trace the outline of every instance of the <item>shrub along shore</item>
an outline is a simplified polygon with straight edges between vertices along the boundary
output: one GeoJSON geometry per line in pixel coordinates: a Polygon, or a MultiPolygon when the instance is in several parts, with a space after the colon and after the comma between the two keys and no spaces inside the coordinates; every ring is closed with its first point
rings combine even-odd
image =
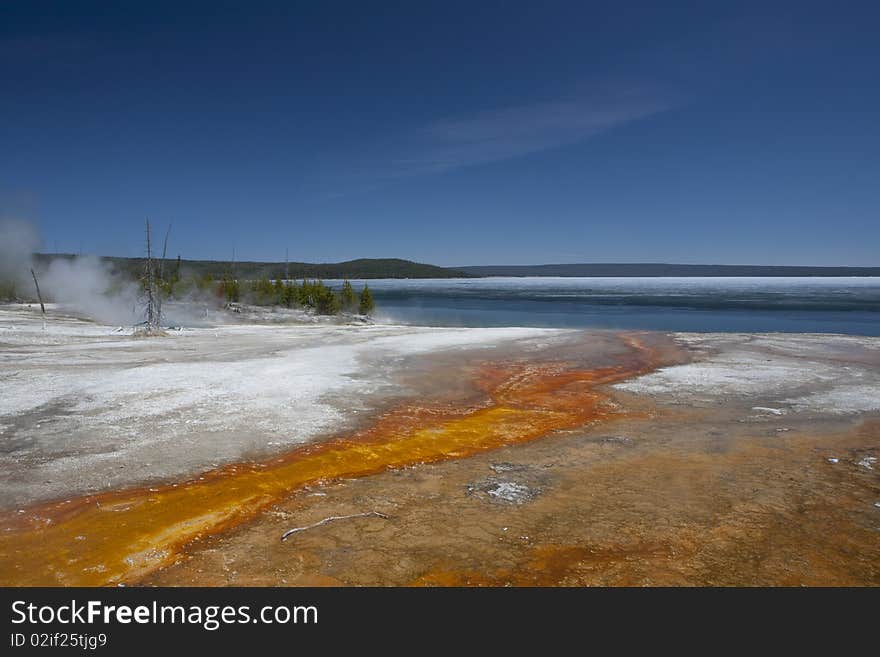
{"type": "Polygon", "coordinates": [[[251,281],[240,281],[227,276],[215,282],[209,275],[199,279],[186,281],[163,281],[160,285],[163,294],[171,298],[186,298],[193,290],[192,286],[203,292],[211,291],[219,298],[229,303],[242,302],[259,306],[283,306],[289,308],[309,308],[319,315],[333,315],[341,312],[371,315],[375,307],[371,292],[366,283],[358,294],[349,281],[345,280],[340,290],[335,290],[321,281],[305,279],[301,281],[263,278],[251,281]]]}

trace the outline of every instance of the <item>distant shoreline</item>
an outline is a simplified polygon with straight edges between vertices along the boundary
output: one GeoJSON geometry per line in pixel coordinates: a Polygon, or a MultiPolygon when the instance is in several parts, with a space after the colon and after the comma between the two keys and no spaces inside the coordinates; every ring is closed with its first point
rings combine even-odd
{"type": "MultiPolygon", "coordinates": [[[[706,265],[663,263],[583,263],[528,265],[479,265],[455,267],[444,267],[402,259],[388,258],[383,259],[366,258],[335,263],[273,262],[180,259],[180,267],[193,276],[209,275],[217,279],[230,275],[242,279],[276,278],[299,279],[415,279],[513,277],[880,277],[880,267],[741,265],[706,265]]],[[[136,275],[143,269],[144,258],[109,256],[97,256],[114,269],[136,275]]],[[[34,257],[37,266],[46,267],[54,259],[71,259],[78,256],[71,254],[36,253],[34,257]]],[[[168,258],[169,263],[177,260],[177,255],[168,258]]]]}
{"type": "Polygon", "coordinates": [[[662,263],[598,263],[592,264],[501,265],[469,266],[455,268],[471,276],[485,277],[494,276],[517,277],[875,277],[880,276],[880,267],[827,267],[803,266],[722,265],[666,264],[662,263]]]}

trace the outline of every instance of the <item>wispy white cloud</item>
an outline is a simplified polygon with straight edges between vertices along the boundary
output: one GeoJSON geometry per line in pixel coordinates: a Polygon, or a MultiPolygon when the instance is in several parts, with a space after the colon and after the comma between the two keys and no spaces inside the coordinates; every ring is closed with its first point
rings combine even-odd
{"type": "Polygon", "coordinates": [[[669,108],[675,104],[673,100],[646,89],[631,88],[623,90],[596,92],[574,98],[481,112],[474,115],[438,121],[413,132],[406,137],[406,145],[388,163],[388,175],[396,177],[428,174],[511,159],[584,141],[618,126],[646,117],[669,108]]]}
{"type": "Polygon", "coordinates": [[[570,97],[525,105],[494,109],[456,117],[445,118],[391,135],[376,143],[361,143],[357,151],[331,165],[322,167],[318,175],[326,189],[321,195],[324,199],[374,192],[404,179],[441,173],[523,157],[536,153],[577,144],[618,127],[681,105],[681,98],[647,85],[611,86],[591,88],[570,97]]]}

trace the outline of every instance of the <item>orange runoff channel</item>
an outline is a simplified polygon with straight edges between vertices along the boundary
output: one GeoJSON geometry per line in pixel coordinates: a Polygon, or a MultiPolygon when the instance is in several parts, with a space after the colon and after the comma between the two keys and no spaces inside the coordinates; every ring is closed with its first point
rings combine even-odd
{"type": "Polygon", "coordinates": [[[488,392],[485,404],[467,408],[430,408],[408,405],[380,416],[373,425],[361,431],[317,445],[304,447],[264,462],[224,466],[182,483],[118,491],[38,505],[0,517],[0,584],[8,586],[101,586],[133,581],[174,561],[187,542],[225,529],[256,515],[259,511],[311,483],[346,477],[359,477],[396,467],[462,457],[503,446],[530,441],[557,430],[570,429],[603,419],[616,412],[596,387],[649,371],[656,359],[651,349],[632,336],[623,337],[630,350],[618,365],[593,369],[573,369],[566,362],[487,365],[482,368],[477,383],[488,392]]]}

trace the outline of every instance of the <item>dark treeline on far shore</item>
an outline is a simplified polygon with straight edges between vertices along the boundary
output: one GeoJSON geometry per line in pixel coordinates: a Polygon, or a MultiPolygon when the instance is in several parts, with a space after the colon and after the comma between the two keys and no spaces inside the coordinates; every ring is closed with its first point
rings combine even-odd
{"type": "MultiPolygon", "coordinates": [[[[520,277],[734,277],[783,277],[880,276],[880,267],[837,267],[770,265],[710,265],[654,263],[591,263],[524,265],[481,265],[452,268],[414,262],[401,259],[360,259],[338,263],[266,262],[237,262],[182,259],[179,266],[190,276],[196,278],[208,276],[218,280],[232,272],[235,278],[243,280],[276,279],[317,279],[448,278],[501,276],[520,277]]],[[[100,258],[116,272],[137,276],[143,271],[144,259],[106,256],[100,258]]],[[[38,267],[45,267],[52,259],[71,259],[77,256],[70,254],[34,254],[34,260],[38,267]]]]}
{"type": "MultiPolygon", "coordinates": [[[[197,278],[208,276],[219,279],[232,273],[235,278],[245,280],[274,279],[367,279],[390,278],[450,278],[471,276],[459,271],[427,264],[423,264],[401,259],[359,259],[345,262],[319,264],[296,262],[236,262],[181,259],[180,266],[188,275],[197,278]]],[[[100,259],[117,272],[138,276],[144,269],[144,258],[130,258],[110,256],[104,256],[100,259]]],[[[77,257],[71,254],[35,254],[34,259],[38,266],[46,266],[54,259],[69,259],[77,257]]]]}

